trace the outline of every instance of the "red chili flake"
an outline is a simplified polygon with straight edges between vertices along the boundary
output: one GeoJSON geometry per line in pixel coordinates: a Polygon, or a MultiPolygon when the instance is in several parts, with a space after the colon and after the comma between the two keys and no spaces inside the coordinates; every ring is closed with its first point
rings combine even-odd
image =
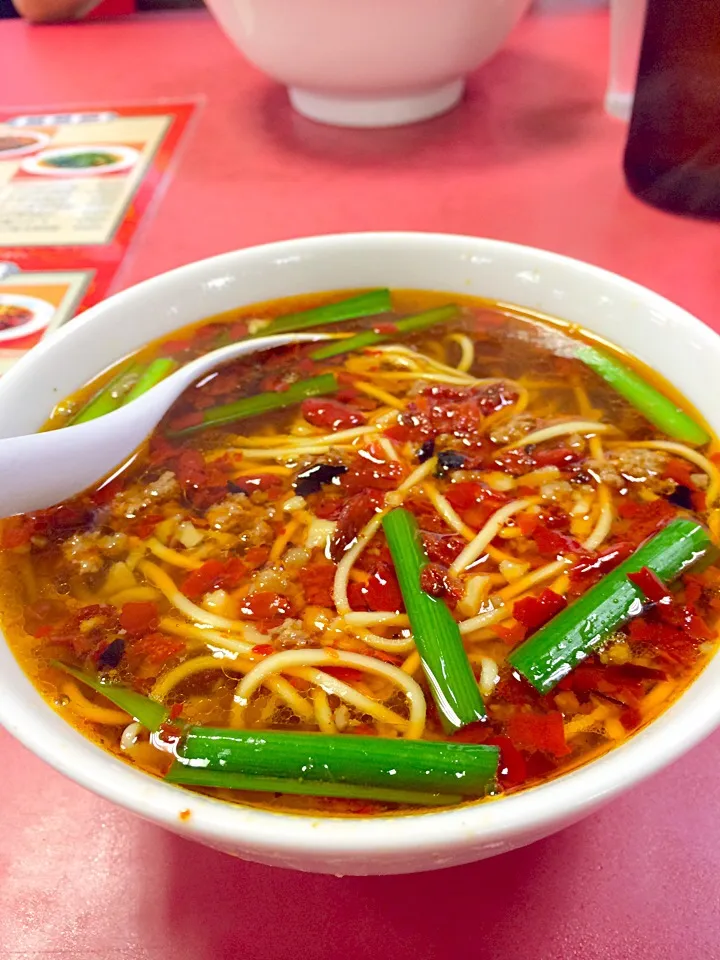
{"type": "Polygon", "coordinates": [[[188,411],[176,417],[173,417],[169,425],[173,431],[179,431],[202,424],[204,419],[203,415],[201,411],[188,411]]]}
{"type": "Polygon", "coordinates": [[[515,521],[523,536],[526,537],[531,537],[540,522],[538,515],[522,513],[515,517],[515,521]]]}
{"type": "Polygon", "coordinates": [[[376,736],[377,732],[375,728],[367,724],[359,724],[355,726],[348,728],[348,733],[366,736],[376,736]]]}
{"type": "Polygon", "coordinates": [[[368,648],[364,653],[364,655],[372,657],[395,666],[401,666],[403,661],[402,657],[392,655],[384,651],[368,648]]]}
{"type": "Polygon", "coordinates": [[[242,493],[249,494],[256,491],[267,491],[274,487],[283,486],[283,480],[280,476],[273,474],[264,474],[260,473],[254,476],[247,476],[239,477],[228,482],[228,487],[232,493],[242,493]]]}
{"type": "Polygon", "coordinates": [[[567,600],[547,587],[538,597],[529,596],[515,602],[513,609],[513,617],[525,627],[529,633],[544,625],[567,606],[567,600]]]}
{"type": "Polygon", "coordinates": [[[508,502],[508,498],[503,494],[490,490],[478,483],[467,481],[450,484],[444,492],[446,498],[465,523],[474,528],[478,529],[482,527],[490,516],[498,509],[508,502]]]}
{"type": "Polygon", "coordinates": [[[509,646],[514,646],[524,640],[527,632],[525,627],[517,621],[509,621],[504,624],[496,624],[492,628],[496,635],[500,639],[509,646]]]}
{"type": "Polygon", "coordinates": [[[549,449],[539,450],[533,450],[532,456],[538,468],[550,466],[556,466],[560,468],[576,462],[580,459],[580,455],[574,450],[568,447],[563,446],[549,449]]]}
{"type": "Polygon", "coordinates": [[[185,649],[185,643],[178,638],[171,637],[159,632],[152,632],[139,639],[133,640],[130,653],[134,656],[142,658],[155,665],[164,664],[185,649]]]}
{"type": "Polygon", "coordinates": [[[339,561],[348,545],[354,540],[360,531],[382,505],[383,499],[382,493],[375,490],[367,490],[353,496],[346,500],[338,516],[336,528],[330,543],[330,555],[335,562],[339,561]]]}
{"type": "Polygon", "coordinates": [[[591,583],[599,579],[617,566],[633,552],[633,545],[625,541],[615,544],[607,550],[597,556],[582,560],[574,565],[569,572],[570,581],[587,580],[591,583]]]}
{"type": "Polygon", "coordinates": [[[293,609],[291,602],[287,597],[272,591],[259,591],[248,596],[243,600],[241,611],[243,615],[253,620],[274,621],[281,621],[287,617],[292,615],[293,609]]]}
{"type": "Polygon", "coordinates": [[[644,541],[677,514],[677,509],[665,499],[659,498],[655,501],[643,502],[625,499],[621,500],[618,506],[619,517],[625,522],[625,530],[622,534],[622,540],[628,540],[634,547],[644,541]]]}
{"type": "Polygon", "coordinates": [[[642,617],[631,621],[629,628],[629,635],[632,642],[643,645],[652,649],[674,661],[681,662],[694,659],[701,638],[694,637],[687,631],[663,622],[642,617]]]}
{"type": "Polygon", "coordinates": [[[329,607],[333,606],[332,591],[336,569],[334,565],[328,562],[320,562],[300,568],[296,574],[303,589],[306,605],[329,607]]]}
{"type": "Polygon", "coordinates": [[[188,574],[184,579],[180,588],[183,594],[192,600],[196,600],[214,589],[233,589],[248,573],[247,564],[238,558],[231,558],[225,562],[215,559],[207,561],[199,568],[188,574]]]}
{"type": "Polygon", "coordinates": [[[453,534],[449,535],[430,532],[423,532],[422,537],[424,549],[430,561],[449,567],[462,551],[466,544],[464,538],[453,534]]]}
{"type": "Polygon", "coordinates": [[[270,644],[258,644],[252,647],[252,652],[259,655],[264,656],[272,655],[275,651],[274,647],[270,644]]]}
{"type": "Polygon", "coordinates": [[[147,539],[153,534],[156,527],[164,518],[163,515],[157,514],[142,516],[137,518],[131,522],[128,528],[128,533],[143,540],[147,539]]]}
{"type": "Polygon", "coordinates": [[[396,322],[382,322],[375,324],[372,328],[373,332],[382,335],[395,335],[399,329],[396,322]]]}
{"type": "Polygon", "coordinates": [[[519,786],[526,781],[528,775],[526,760],[509,737],[505,735],[492,736],[484,741],[487,745],[493,745],[499,747],[498,782],[505,787],[519,786]]]}
{"type": "Polygon", "coordinates": [[[3,549],[14,549],[26,545],[30,540],[34,532],[34,525],[31,521],[25,520],[21,520],[20,524],[5,528],[3,532],[1,545],[3,549]]]}
{"type": "Polygon", "coordinates": [[[367,581],[362,584],[354,584],[360,588],[359,595],[366,609],[377,612],[387,611],[394,612],[402,612],[405,608],[398,581],[393,566],[386,562],[381,561],[372,571],[367,581]]]}
{"type": "Polygon", "coordinates": [[[638,708],[634,706],[628,706],[620,713],[620,720],[624,728],[629,731],[638,727],[642,722],[642,716],[638,708]]]}
{"type": "Polygon", "coordinates": [[[153,602],[148,601],[144,602],[131,602],[123,605],[119,618],[120,626],[130,634],[140,634],[154,631],[157,626],[159,615],[157,605],[153,602]]]}
{"type": "Polygon", "coordinates": [[[520,712],[511,717],[507,725],[507,733],[517,748],[533,751],[542,751],[559,758],[570,753],[570,749],[565,740],[562,714],[558,711],[545,714],[539,714],[520,712]]]}
{"type": "Polygon", "coordinates": [[[45,624],[39,627],[33,632],[33,636],[39,639],[43,639],[48,637],[52,635],[53,631],[53,626],[45,624]]]}
{"type": "Polygon", "coordinates": [[[647,567],[642,567],[638,572],[632,572],[627,574],[627,579],[637,587],[651,603],[671,602],[672,596],[665,586],[656,574],[647,567]]]}
{"type": "Polygon", "coordinates": [[[268,558],[270,553],[270,548],[266,546],[257,546],[249,548],[244,555],[243,560],[251,570],[255,570],[264,565],[268,558]]]}
{"type": "Polygon", "coordinates": [[[423,568],[420,578],[420,588],[434,598],[443,600],[453,609],[462,596],[463,592],[462,585],[455,578],[451,577],[447,568],[440,564],[430,562],[423,568]]]}
{"type": "Polygon", "coordinates": [[[692,491],[697,489],[696,485],[692,479],[692,473],[690,465],[687,461],[677,458],[671,458],[665,465],[662,476],[666,478],[670,479],[692,491]]]}
{"type": "Polygon", "coordinates": [[[171,706],[169,713],[169,719],[171,722],[177,720],[181,715],[183,711],[183,703],[176,703],[171,706]]]}
{"type": "Polygon", "coordinates": [[[556,559],[569,554],[579,557],[587,557],[591,556],[590,552],[584,549],[578,541],[571,537],[549,529],[545,526],[539,524],[532,533],[532,537],[541,556],[548,558],[556,559]]]}
{"type": "Polygon", "coordinates": [[[366,450],[351,461],[346,472],[341,476],[340,483],[342,491],[350,493],[360,493],[367,490],[387,491],[396,489],[405,476],[406,470],[399,461],[387,461],[385,452],[380,457],[373,456],[373,450],[366,450]]]}
{"type": "Polygon", "coordinates": [[[91,510],[79,503],[69,503],[38,512],[29,518],[33,526],[33,533],[42,535],[55,542],[63,541],[72,535],[87,529],[92,526],[94,515],[91,510]]]}
{"type": "Polygon", "coordinates": [[[343,666],[322,666],[323,671],[329,674],[339,680],[349,683],[354,683],[363,680],[363,672],[357,669],[343,666]]]}
{"type": "Polygon", "coordinates": [[[332,431],[343,430],[363,425],[367,422],[364,414],[352,407],[335,399],[323,397],[303,399],[300,407],[301,413],[305,420],[314,426],[332,431]]]}
{"type": "Polygon", "coordinates": [[[190,349],[192,345],[192,339],[186,339],[166,340],[162,345],[163,354],[168,355],[182,353],[190,349]]]}

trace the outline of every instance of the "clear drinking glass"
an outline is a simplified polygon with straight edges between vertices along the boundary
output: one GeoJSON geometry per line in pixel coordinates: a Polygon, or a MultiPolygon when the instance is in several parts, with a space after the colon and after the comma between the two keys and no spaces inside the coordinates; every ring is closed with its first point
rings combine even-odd
{"type": "Polygon", "coordinates": [[[632,110],[647,4],[647,0],[610,0],[610,54],[608,83],[605,100],[605,109],[610,115],[625,121],[629,120],[632,110]]]}

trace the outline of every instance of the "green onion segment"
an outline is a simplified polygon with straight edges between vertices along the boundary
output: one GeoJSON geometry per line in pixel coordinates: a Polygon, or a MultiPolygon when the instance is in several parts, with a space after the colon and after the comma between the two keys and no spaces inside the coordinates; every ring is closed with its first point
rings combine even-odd
{"type": "Polygon", "coordinates": [[[436,324],[452,319],[458,315],[459,309],[458,305],[451,304],[411,316],[402,318],[391,323],[394,330],[385,334],[371,330],[361,332],[344,340],[335,341],[317,349],[310,354],[311,358],[316,361],[323,360],[339,355],[396,339],[401,335],[423,330],[436,324]]]}
{"type": "Polygon", "coordinates": [[[336,788],[342,785],[354,791],[337,795],[361,797],[356,788],[377,791],[399,791],[442,796],[440,803],[451,802],[458,796],[483,796],[497,773],[498,749],[494,746],[348,735],[327,735],[318,733],[190,727],[177,746],[177,761],[170,774],[170,780],[210,786],[230,785],[234,776],[238,782],[236,789],[269,789],[264,785],[252,787],[244,785],[254,779],[263,784],[269,780],[284,784],[270,789],[293,793],[283,785],[304,785],[301,791],[322,796],[317,786],[336,788]]]}
{"type": "Polygon", "coordinates": [[[52,665],[64,671],[103,696],[122,710],[126,712],[149,730],[154,732],[167,720],[169,715],[167,709],[160,703],[142,695],[124,686],[104,682],[100,679],[59,661],[52,661],[52,665]]]}
{"type": "Polygon", "coordinates": [[[669,399],[644,380],[635,372],[610,355],[590,345],[583,345],[575,352],[576,357],[595,372],[642,414],[654,426],[677,441],[698,446],[707,444],[710,440],[709,434],[685,412],[669,399]]]}
{"type": "Polygon", "coordinates": [[[391,292],[385,288],[369,291],[353,297],[307,310],[278,317],[273,320],[257,334],[252,335],[256,337],[297,331],[326,324],[342,322],[392,312],[391,292]]]}
{"type": "Polygon", "coordinates": [[[409,511],[399,508],[389,512],[383,519],[383,527],[394,564],[415,642],[434,699],[446,731],[456,731],[467,724],[484,719],[485,710],[482,698],[462,641],[458,625],[444,602],[431,596],[421,589],[420,580],[422,572],[429,562],[423,547],[416,519],[409,511]]]}
{"type": "Polygon", "coordinates": [[[704,526],[692,519],[679,518],[672,521],[635,551],[636,552],[512,652],[508,658],[511,665],[541,693],[545,694],[602,644],[621,624],[641,612],[645,601],[643,592],[629,580],[627,575],[647,567],[667,585],[702,560],[713,547],[710,537],[704,526]]]}
{"type": "Polygon", "coordinates": [[[203,422],[175,431],[168,431],[168,435],[174,437],[188,435],[199,431],[237,421],[275,410],[285,408],[299,403],[304,399],[334,393],[338,388],[338,384],[333,374],[325,374],[297,382],[284,391],[262,393],[255,396],[244,398],[230,403],[202,411],[203,422]]]}

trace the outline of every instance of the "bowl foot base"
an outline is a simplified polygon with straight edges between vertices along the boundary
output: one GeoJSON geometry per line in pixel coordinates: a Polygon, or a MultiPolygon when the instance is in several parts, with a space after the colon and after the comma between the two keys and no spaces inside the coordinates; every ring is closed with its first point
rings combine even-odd
{"type": "Polygon", "coordinates": [[[428,119],[446,112],[453,108],[461,99],[465,86],[463,78],[437,87],[399,96],[357,97],[319,93],[296,87],[289,87],[290,101],[295,110],[307,118],[330,125],[350,127],[388,127],[404,125],[428,119]]]}

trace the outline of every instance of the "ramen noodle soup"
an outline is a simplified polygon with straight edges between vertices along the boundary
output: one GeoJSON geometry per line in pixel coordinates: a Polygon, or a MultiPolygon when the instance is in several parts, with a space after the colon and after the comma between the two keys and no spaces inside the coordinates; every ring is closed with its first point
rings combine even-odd
{"type": "Polygon", "coordinates": [[[116,475],[71,501],[0,524],[0,619],[12,651],[49,704],[98,746],[148,774],[227,801],[286,811],[340,816],[409,813],[469,802],[488,802],[558,777],[621,745],[677,698],[715,651],[720,610],[718,442],[675,390],[632,358],[567,324],[504,305],[425,292],[379,290],[303,297],[246,308],[187,328],[138,352],[56,407],[46,430],[104,415],[133,399],[189,360],[228,343],[265,334],[308,329],[323,339],[263,351],[218,368],[183,393],[142,449],[116,475]]]}

